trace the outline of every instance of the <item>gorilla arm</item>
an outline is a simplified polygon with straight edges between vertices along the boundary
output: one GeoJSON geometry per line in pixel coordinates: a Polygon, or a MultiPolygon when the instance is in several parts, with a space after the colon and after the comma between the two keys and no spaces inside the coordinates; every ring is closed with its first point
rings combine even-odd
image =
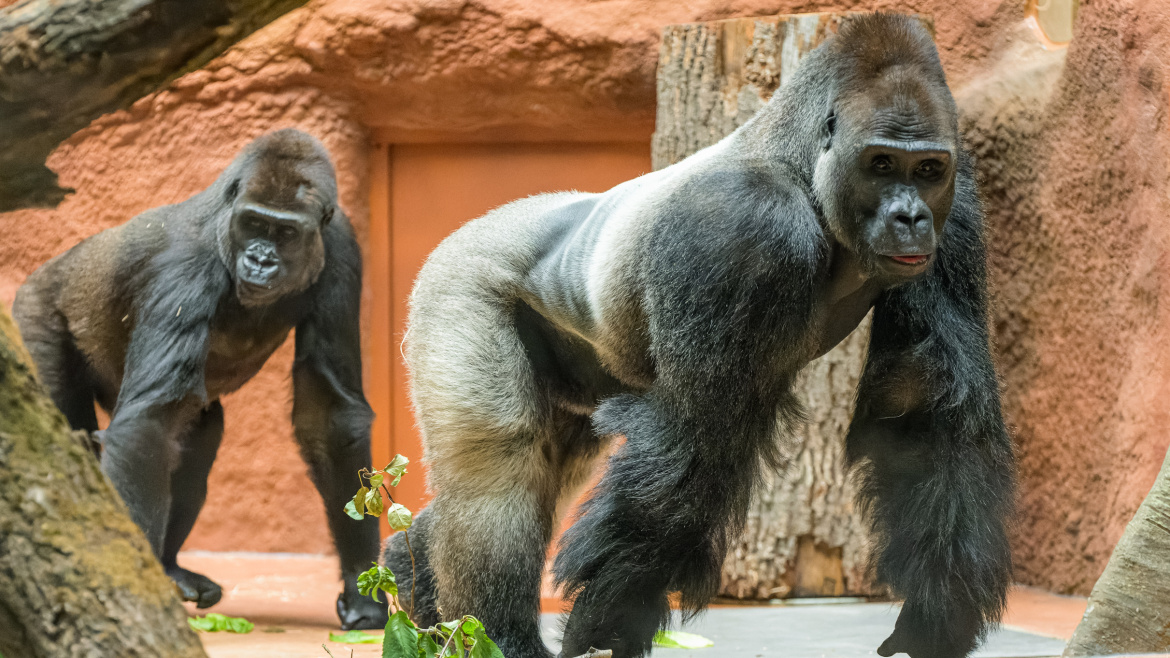
{"type": "Polygon", "coordinates": [[[862,463],[861,495],[875,538],[876,576],[906,600],[891,636],[877,651],[884,657],[902,651],[916,658],[965,656],[1000,617],[1012,573],[1005,523],[1013,503],[1015,479],[1010,440],[1002,419],[986,324],[987,310],[982,216],[975,195],[971,157],[962,157],[960,164],[954,208],[946,224],[935,265],[927,276],[884,293],[875,307],[868,360],[859,387],[857,407],[847,440],[849,461],[862,463]]]}
{"type": "Polygon", "coordinates": [[[178,248],[156,254],[126,287],[138,291],[134,301],[134,326],[128,343],[125,367],[117,402],[108,427],[102,434],[102,467],[129,508],[132,519],[143,529],[156,554],[161,556],[171,501],[170,477],[178,462],[178,438],[208,400],[204,378],[211,323],[219,300],[231,283],[214,254],[190,252],[178,248]]]}
{"type": "Polygon", "coordinates": [[[370,467],[370,430],[373,414],[363,394],[360,345],[361,256],[346,221],[333,221],[324,233],[327,267],[315,286],[311,314],[296,327],[295,347],[293,420],[297,440],[313,481],[325,503],[328,521],[340,558],[344,590],[338,601],[338,612],[344,628],[371,628],[385,623],[386,609],[357,593],[356,577],[377,560],[379,545],[378,520],[372,516],[356,522],[344,512],[344,506],[356,491],[358,470],[370,467]]]}

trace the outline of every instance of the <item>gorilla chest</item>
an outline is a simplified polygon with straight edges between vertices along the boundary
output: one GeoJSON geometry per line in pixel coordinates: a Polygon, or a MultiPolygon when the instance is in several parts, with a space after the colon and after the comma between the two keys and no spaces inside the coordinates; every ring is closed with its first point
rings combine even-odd
{"type": "Polygon", "coordinates": [[[214,327],[209,338],[209,347],[205,370],[205,379],[208,398],[214,399],[238,389],[258,372],[271,355],[286,339],[291,328],[286,326],[260,328],[250,327],[214,327]]]}

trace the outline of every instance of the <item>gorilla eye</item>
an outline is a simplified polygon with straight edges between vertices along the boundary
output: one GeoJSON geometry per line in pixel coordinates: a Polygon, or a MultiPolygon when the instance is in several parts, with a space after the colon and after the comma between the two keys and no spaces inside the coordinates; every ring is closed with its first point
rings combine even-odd
{"type": "Polygon", "coordinates": [[[935,179],[941,176],[943,169],[942,163],[936,160],[927,160],[919,164],[916,170],[916,175],[921,178],[928,179],[935,179]]]}
{"type": "Polygon", "coordinates": [[[253,233],[267,233],[267,224],[261,220],[254,217],[249,217],[244,220],[243,225],[246,230],[253,233]]]}
{"type": "Polygon", "coordinates": [[[888,155],[879,155],[874,157],[871,163],[871,168],[878,173],[890,173],[893,169],[893,161],[888,155]]]}
{"type": "Polygon", "coordinates": [[[275,236],[278,241],[283,242],[287,242],[296,238],[298,234],[298,231],[291,227],[285,226],[277,229],[275,236]]]}

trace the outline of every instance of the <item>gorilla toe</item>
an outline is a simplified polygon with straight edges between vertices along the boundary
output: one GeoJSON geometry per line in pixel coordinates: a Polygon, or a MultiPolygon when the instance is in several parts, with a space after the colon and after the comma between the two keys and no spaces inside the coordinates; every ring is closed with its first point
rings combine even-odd
{"type": "Polygon", "coordinates": [[[189,571],[177,566],[167,568],[166,572],[179,587],[183,600],[195,602],[198,608],[207,608],[219,602],[222,597],[222,588],[217,584],[205,576],[189,571]]]}

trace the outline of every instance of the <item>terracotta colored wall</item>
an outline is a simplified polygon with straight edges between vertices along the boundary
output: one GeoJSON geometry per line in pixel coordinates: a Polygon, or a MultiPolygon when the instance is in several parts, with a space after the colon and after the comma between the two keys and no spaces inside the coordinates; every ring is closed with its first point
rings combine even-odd
{"type": "MultiPolygon", "coordinates": [[[[95,123],[57,151],[50,163],[78,192],[57,209],[0,215],[0,300],[7,304],[28,270],[79,239],[154,205],[180,200],[207,184],[247,139],[275,127],[298,124],[325,139],[338,162],[344,204],[361,228],[366,216],[368,143],[372,139],[395,143],[560,141],[645,143],[653,127],[657,36],[662,24],[784,12],[881,8],[932,13],[943,61],[980,157],[992,228],[992,266],[997,298],[994,321],[1008,410],[1022,458],[1021,520],[1015,536],[1021,581],[1086,593],[1151,481],[1168,442],[1166,305],[1159,303],[1167,282],[1166,64],[1170,62],[1168,11],[1161,0],[1096,0],[1082,3],[1077,34],[1066,55],[1042,53],[1024,27],[1025,0],[808,2],[789,0],[322,0],[289,15],[166,91],[95,123]]],[[[213,476],[211,499],[191,541],[194,547],[308,551],[329,551],[321,510],[288,437],[287,347],[253,384],[227,402],[229,433],[213,476]],[[289,508],[262,509],[256,497],[280,495],[289,508]]]]}

